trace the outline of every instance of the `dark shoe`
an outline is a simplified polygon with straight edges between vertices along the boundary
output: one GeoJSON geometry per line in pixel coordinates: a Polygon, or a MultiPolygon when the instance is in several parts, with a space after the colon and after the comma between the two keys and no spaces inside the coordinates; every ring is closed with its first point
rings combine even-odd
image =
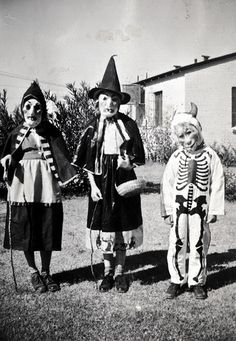
{"type": "Polygon", "coordinates": [[[43,293],[47,291],[47,289],[39,273],[38,272],[34,272],[36,273],[31,274],[31,282],[33,286],[34,289],[39,293],[43,293]]]}
{"type": "Polygon", "coordinates": [[[125,276],[123,275],[118,275],[117,277],[116,275],[115,281],[115,285],[118,292],[123,293],[127,292],[129,288],[129,284],[125,276]]]}
{"type": "Polygon", "coordinates": [[[101,292],[105,292],[111,290],[114,284],[114,280],[112,275],[109,274],[105,276],[102,281],[99,287],[99,289],[101,292]]]}
{"type": "Polygon", "coordinates": [[[203,286],[197,285],[198,286],[194,286],[193,289],[194,294],[196,299],[205,299],[207,298],[207,294],[206,290],[203,286]]]}
{"type": "Polygon", "coordinates": [[[179,284],[171,283],[166,292],[166,296],[164,296],[168,299],[173,299],[178,296],[178,295],[180,292],[180,286],[179,284]]]}
{"type": "Polygon", "coordinates": [[[60,289],[59,285],[53,280],[52,276],[47,273],[44,273],[44,271],[41,275],[44,282],[48,291],[52,292],[59,291],[60,289]]]}

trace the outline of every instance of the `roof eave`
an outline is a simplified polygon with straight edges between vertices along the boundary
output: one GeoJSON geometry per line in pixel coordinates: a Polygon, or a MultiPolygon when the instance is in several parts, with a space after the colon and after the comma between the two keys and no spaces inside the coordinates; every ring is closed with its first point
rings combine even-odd
{"type": "Polygon", "coordinates": [[[191,64],[168,71],[164,73],[153,76],[137,82],[132,83],[134,84],[145,85],[148,83],[150,83],[153,81],[164,78],[181,73],[190,69],[196,68],[207,65],[208,64],[212,64],[221,60],[233,58],[235,57],[236,59],[236,52],[234,53],[233,53],[218,57],[210,59],[205,60],[200,62],[191,64]]]}

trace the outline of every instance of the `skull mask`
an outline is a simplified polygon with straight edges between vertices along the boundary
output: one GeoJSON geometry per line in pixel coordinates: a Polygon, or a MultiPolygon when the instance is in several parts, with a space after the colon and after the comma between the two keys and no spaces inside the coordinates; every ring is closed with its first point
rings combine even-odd
{"type": "Polygon", "coordinates": [[[29,127],[33,128],[39,125],[42,119],[42,110],[40,102],[38,100],[31,98],[24,103],[22,110],[23,110],[24,118],[26,123],[29,127]]]}

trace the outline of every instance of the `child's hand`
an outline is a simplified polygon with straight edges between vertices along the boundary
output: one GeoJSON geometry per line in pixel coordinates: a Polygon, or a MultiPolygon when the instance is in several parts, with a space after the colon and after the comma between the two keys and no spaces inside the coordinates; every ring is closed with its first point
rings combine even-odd
{"type": "Polygon", "coordinates": [[[124,156],[120,156],[119,154],[117,162],[118,168],[122,168],[126,170],[130,170],[135,167],[132,166],[134,165],[131,165],[129,157],[126,153],[124,156]]]}
{"type": "Polygon", "coordinates": [[[101,192],[97,186],[96,185],[92,185],[94,186],[91,186],[91,196],[92,200],[96,202],[100,200],[102,200],[102,196],[101,192]]]}
{"type": "Polygon", "coordinates": [[[1,164],[2,165],[4,169],[3,178],[4,181],[8,181],[8,168],[10,164],[12,161],[12,156],[9,154],[7,155],[3,158],[0,160],[1,164]]]}
{"type": "Polygon", "coordinates": [[[164,219],[164,221],[167,225],[171,225],[172,227],[173,223],[173,216],[172,215],[168,215],[170,216],[166,216],[164,219]]]}
{"type": "Polygon", "coordinates": [[[207,223],[215,223],[217,220],[217,216],[215,215],[209,215],[207,218],[207,223]]]}
{"type": "Polygon", "coordinates": [[[10,164],[12,160],[12,158],[11,154],[6,155],[4,158],[3,158],[0,160],[1,164],[4,168],[4,169],[8,168],[8,167],[10,164]]]}

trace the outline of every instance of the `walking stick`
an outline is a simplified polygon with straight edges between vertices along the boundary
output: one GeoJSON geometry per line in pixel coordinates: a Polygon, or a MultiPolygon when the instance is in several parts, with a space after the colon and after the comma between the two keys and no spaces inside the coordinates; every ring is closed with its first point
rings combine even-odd
{"type": "MultiPolygon", "coordinates": [[[[11,224],[11,207],[10,192],[8,188],[9,194],[9,213],[8,224],[9,238],[10,252],[10,256],[12,272],[15,288],[16,292],[18,292],[17,282],[16,279],[14,267],[13,256],[12,241],[11,224]]],[[[8,184],[7,187],[9,187],[8,184]]]]}
{"type": "Polygon", "coordinates": [[[9,164],[9,162],[5,165],[4,169],[4,173],[3,178],[5,181],[7,189],[8,195],[8,205],[9,205],[8,209],[9,213],[8,220],[8,233],[9,237],[10,255],[10,259],[12,271],[13,278],[16,292],[18,292],[17,282],[16,279],[14,266],[13,257],[12,240],[11,221],[11,189],[8,183],[8,176],[7,172],[9,164]]]}
{"type": "Polygon", "coordinates": [[[93,276],[95,283],[96,289],[98,289],[97,280],[94,272],[93,265],[93,257],[94,251],[92,239],[92,225],[94,221],[95,215],[95,213],[99,202],[100,201],[96,202],[96,204],[94,208],[92,217],[90,225],[90,237],[91,253],[91,263],[90,268],[91,266],[91,272],[93,276]]]}

